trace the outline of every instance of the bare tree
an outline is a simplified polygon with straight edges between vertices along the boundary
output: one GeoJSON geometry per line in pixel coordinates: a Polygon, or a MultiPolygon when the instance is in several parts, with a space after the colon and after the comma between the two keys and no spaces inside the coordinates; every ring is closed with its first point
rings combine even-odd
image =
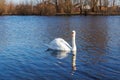
{"type": "Polygon", "coordinates": [[[5,7],[5,0],[0,0],[0,15],[3,14],[5,7]]]}
{"type": "Polygon", "coordinates": [[[6,7],[5,4],[5,0],[0,0],[0,14],[6,13],[7,14],[26,14],[24,15],[31,14],[46,15],[55,15],[56,13],[69,14],[73,13],[75,14],[79,14],[80,11],[80,14],[84,13],[84,14],[88,13],[97,14],[97,12],[104,14],[104,13],[120,11],[120,0],[28,0],[30,1],[26,0],[22,3],[21,1],[17,6],[15,4],[11,3],[6,4],[6,7]],[[92,12],[87,12],[90,11],[92,12]]]}
{"type": "Polygon", "coordinates": [[[99,0],[91,0],[91,8],[92,12],[93,12],[97,11],[98,1],[99,0]]]}
{"type": "Polygon", "coordinates": [[[14,6],[13,2],[8,3],[10,4],[6,4],[5,13],[8,14],[15,14],[16,13],[15,8],[15,4],[14,6]]]}
{"type": "Polygon", "coordinates": [[[113,8],[115,5],[115,0],[113,0],[113,8]]]}
{"type": "Polygon", "coordinates": [[[82,7],[83,3],[82,0],[80,0],[80,14],[82,14],[82,9],[83,11],[82,7]]]}
{"type": "Polygon", "coordinates": [[[103,1],[99,0],[99,11],[101,11],[102,3],[102,2],[103,1]]]}
{"type": "Polygon", "coordinates": [[[65,13],[69,13],[69,15],[72,11],[72,4],[71,0],[65,0],[64,7],[64,11],[65,13]]]}

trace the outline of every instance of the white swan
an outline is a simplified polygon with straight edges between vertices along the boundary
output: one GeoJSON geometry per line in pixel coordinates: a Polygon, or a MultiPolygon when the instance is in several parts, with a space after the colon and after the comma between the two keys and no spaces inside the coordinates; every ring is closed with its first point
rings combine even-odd
{"type": "Polygon", "coordinates": [[[60,38],[57,38],[50,42],[48,46],[48,48],[54,50],[67,51],[76,51],[76,46],[75,39],[76,33],[73,29],[72,34],[72,48],[64,39],[60,38]]]}

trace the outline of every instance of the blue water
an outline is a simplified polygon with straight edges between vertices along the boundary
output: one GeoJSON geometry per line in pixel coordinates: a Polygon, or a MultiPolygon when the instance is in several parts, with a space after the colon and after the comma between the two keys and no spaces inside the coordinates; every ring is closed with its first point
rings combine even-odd
{"type": "Polygon", "coordinates": [[[65,17],[57,16],[46,17],[40,16],[1,16],[0,19],[0,80],[120,80],[120,16],[69,16],[65,17]],[[71,32],[72,30],[76,30],[77,35],[76,36],[77,51],[76,60],[76,66],[73,66],[77,69],[76,70],[74,69],[72,64],[73,60],[72,61],[73,57],[72,52],[69,53],[52,51],[46,51],[47,49],[48,48],[44,45],[47,44],[55,38],[60,37],[64,39],[71,45],[71,32]]]}

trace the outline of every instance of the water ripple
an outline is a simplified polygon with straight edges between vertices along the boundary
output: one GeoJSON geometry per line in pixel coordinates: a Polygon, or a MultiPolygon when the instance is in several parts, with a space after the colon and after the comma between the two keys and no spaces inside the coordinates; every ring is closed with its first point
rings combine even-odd
{"type": "Polygon", "coordinates": [[[62,17],[58,16],[53,16],[49,17],[41,16],[5,16],[0,18],[0,72],[0,80],[119,80],[120,78],[120,67],[119,69],[120,63],[120,37],[119,39],[120,33],[120,21],[119,23],[120,17],[118,16],[65,16],[62,17]],[[52,40],[57,37],[61,37],[64,38],[71,46],[71,31],[75,29],[77,33],[76,37],[77,49],[76,60],[73,60],[73,56],[71,52],[70,53],[60,52],[56,52],[46,51],[47,49],[48,48],[44,45],[47,44],[52,40]],[[73,65],[73,61],[74,63],[76,65],[73,65]]]}

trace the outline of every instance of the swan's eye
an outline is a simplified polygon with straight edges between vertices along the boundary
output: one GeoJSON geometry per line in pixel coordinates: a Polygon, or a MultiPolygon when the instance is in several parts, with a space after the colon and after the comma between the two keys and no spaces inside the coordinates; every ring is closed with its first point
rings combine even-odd
{"type": "Polygon", "coordinates": [[[74,34],[74,33],[73,31],[72,34],[72,38],[74,34]]]}
{"type": "Polygon", "coordinates": [[[72,32],[72,36],[74,33],[75,32],[72,32]]]}

